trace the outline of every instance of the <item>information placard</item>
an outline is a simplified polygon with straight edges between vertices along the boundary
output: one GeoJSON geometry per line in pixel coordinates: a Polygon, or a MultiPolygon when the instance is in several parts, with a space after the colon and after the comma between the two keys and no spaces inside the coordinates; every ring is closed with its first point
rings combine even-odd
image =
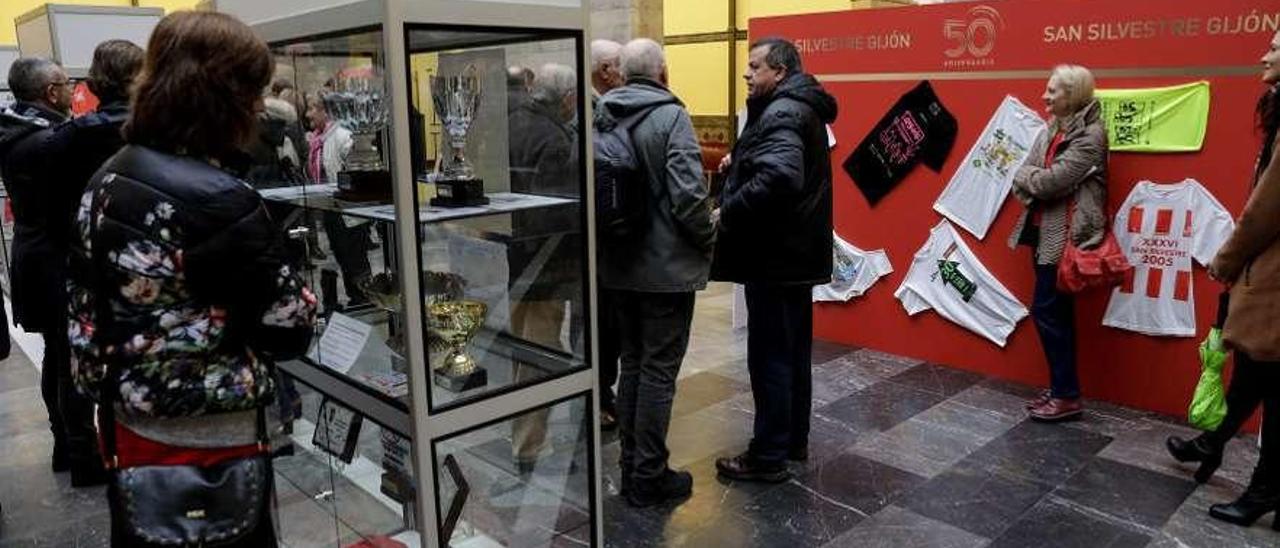
{"type": "Polygon", "coordinates": [[[331,368],[345,375],[355,363],[367,342],[373,326],[339,313],[332,313],[318,342],[307,356],[314,362],[331,368]]]}
{"type": "Polygon", "coordinates": [[[312,441],[313,445],[336,457],[349,465],[353,459],[364,417],[352,409],[332,399],[325,398],[321,404],[312,441]]]}

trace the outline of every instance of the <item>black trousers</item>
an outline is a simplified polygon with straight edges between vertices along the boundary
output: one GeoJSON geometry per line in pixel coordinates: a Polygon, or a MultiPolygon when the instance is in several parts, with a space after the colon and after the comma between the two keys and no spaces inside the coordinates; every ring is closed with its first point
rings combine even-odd
{"type": "Polygon", "coordinates": [[[679,371],[688,345],[694,306],[694,293],[649,293],[608,290],[613,315],[617,324],[621,357],[620,380],[617,401],[619,423],[622,473],[637,481],[657,478],[667,469],[669,454],[666,441],[679,371]]]}
{"type": "Polygon", "coordinates": [[[370,278],[372,270],[368,255],[370,239],[368,223],[349,227],[345,224],[343,214],[327,211],[322,214],[322,222],[329,241],[330,248],[341,271],[345,291],[348,297],[348,304],[366,302],[367,298],[361,285],[362,280],[370,278]]]}
{"type": "Polygon", "coordinates": [[[69,339],[65,330],[52,330],[42,334],[44,342],[44,352],[41,375],[41,391],[50,419],[50,426],[55,440],[55,453],[63,451],[73,465],[83,463],[92,466],[93,462],[99,459],[96,432],[93,420],[93,404],[77,391],[71,373],[69,339]]]}
{"type": "Polygon", "coordinates": [[[618,381],[620,352],[618,327],[613,310],[613,305],[609,298],[610,292],[602,289],[599,293],[598,302],[597,320],[599,328],[598,334],[599,356],[598,377],[601,405],[601,410],[616,415],[616,395],[614,391],[614,385],[618,381]]]}
{"type": "Polygon", "coordinates": [[[8,327],[8,314],[0,303],[0,360],[7,358],[11,352],[12,341],[10,337],[10,333],[8,327]]]}
{"type": "Polygon", "coordinates": [[[1057,276],[1057,265],[1036,265],[1035,266],[1036,283],[1031,311],[1050,370],[1050,391],[1053,398],[1074,399],[1080,397],[1080,389],[1077,371],[1074,317],[1074,297],[1070,294],[1059,291],[1056,284],[1057,276]]]}
{"type": "Polygon", "coordinates": [[[1217,429],[1202,435],[1212,446],[1219,448],[1224,447],[1261,405],[1263,409],[1262,443],[1259,467],[1268,471],[1272,478],[1280,477],[1280,419],[1280,363],[1256,361],[1242,352],[1235,352],[1234,368],[1226,395],[1227,415],[1217,429]]]}
{"type": "Polygon", "coordinates": [[[748,451],[754,459],[767,463],[782,463],[790,450],[807,448],[812,402],[812,287],[808,285],[778,285],[746,284],[745,297],[748,313],[748,365],[755,408],[754,434],[748,451]]]}

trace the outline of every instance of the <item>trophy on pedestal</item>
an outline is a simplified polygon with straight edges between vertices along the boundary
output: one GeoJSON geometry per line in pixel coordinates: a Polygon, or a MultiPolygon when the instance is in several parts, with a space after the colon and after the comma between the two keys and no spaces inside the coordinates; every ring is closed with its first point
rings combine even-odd
{"type": "Polygon", "coordinates": [[[466,346],[483,324],[488,306],[483,302],[472,300],[452,300],[431,303],[427,304],[427,321],[430,331],[448,350],[442,362],[435,369],[433,375],[435,384],[453,392],[459,392],[483,386],[487,383],[487,372],[470,356],[466,353],[466,346]]]}
{"type": "Polygon", "coordinates": [[[489,204],[489,199],[484,196],[483,180],[476,176],[472,165],[465,155],[468,134],[480,107],[480,82],[474,66],[469,66],[461,76],[435,76],[430,78],[431,94],[435,111],[444,128],[443,144],[441,158],[441,172],[435,179],[437,197],[431,199],[431,205],[445,207],[459,207],[489,204]]]}
{"type": "Polygon", "coordinates": [[[377,201],[390,200],[392,193],[392,178],[385,159],[385,151],[379,148],[382,141],[382,135],[389,122],[389,99],[382,89],[380,80],[370,77],[350,77],[339,80],[337,89],[322,96],[329,115],[338,123],[352,132],[352,148],[345,160],[343,170],[338,173],[336,198],[353,201],[377,201]]]}
{"type": "Polygon", "coordinates": [[[358,284],[360,288],[378,308],[390,314],[391,324],[389,336],[385,343],[391,351],[392,371],[407,372],[406,349],[404,331],[397,320],[398,315],[401,311],[401,295],[395,274],[390,272],[376,274],[362,280],[358,284]]]}

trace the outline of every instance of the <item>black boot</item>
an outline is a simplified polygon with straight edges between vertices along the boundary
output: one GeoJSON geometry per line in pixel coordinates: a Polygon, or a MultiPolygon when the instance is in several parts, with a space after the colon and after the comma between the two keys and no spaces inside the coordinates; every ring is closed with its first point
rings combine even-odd
{"type": "Polygon", "coordinates": [[[51,467],[53,472],[58,473],[68,472],[71,468],[71,460],[69,451],[65,442],[55,440],[53,450],[51,467]]]}
{"type": "Polygon", "coordinates": [[[1198,483],[1206,483],[1221,465],[1223,453],[1223,448],[1212,443],[1203,435],[1187,441],[1174,435],[1166,439],[1166,447],[1171,456],[1180,462],[1197,462],[1202,463],[1193,476],[1198,483]]]}
{"type": "Polygon", "coordinates": [[[625,498],[631,506],[641,508],[683,499],[691,495],[692,491],[692,478],[690,473],[686,471],[675,471],[667,469],[656,479],[647,481],[633,482],[627,486],[625,498]]]}
{"type": "MultiPolygon", "coordinates": [[[[1241,496],[1232,503],[1211,505],[1209,515],[1216,519],[1247,527],[1266,514],[1280,509],[1280,485],[1272,475],[1260,464],[1256,467],[1249,485],[1241,496]]],[[[1272,523],[1272,529],[1280,530],[1280,514],[1272,523]]]]}
{"type": "Polygon", "coordinates": [[[804,462],[808,460],[809,456],[809,452],[807,446],[797,446],[788,450],[787,460],[795,462],[804,462]]]}
{"type": "Polygon", "coordinates": [[[105,484],[109,478],[107,470],[104,467],[101,457],[95,455],[91,457],[70,459],[71,485],[75,488],[96,486],[105,484]]]}

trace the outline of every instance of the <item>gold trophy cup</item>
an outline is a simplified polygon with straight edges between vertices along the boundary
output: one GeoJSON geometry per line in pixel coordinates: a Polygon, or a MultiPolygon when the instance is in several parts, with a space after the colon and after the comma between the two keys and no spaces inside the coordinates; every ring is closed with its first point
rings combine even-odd
{"type": "Polygon", "coordinates": [[[483,324],[488,306],[483,302],[471,300],[451,300],[431,303],[427,305],[428,326],[432,333],[442,341],[449,349],[440,365],[435,368],[433,376],[435,384],[453,392],[460,392],[482,386],[487,383],[487,372],[470,356],[466,353],[466,346],[483,324]]]}
{"type": "Polygon", "coordinates": [[[359,281],[358,286],[377,307],[390,314],[390,335],[385,343],[391,351],[390,357],[393,371],[402,372],[407,372],[407,363],[405,359],[406,348],[403,329],[397,315],[401,312],[401,296],[395,273],[386,272],[377,274],[359,281]]]}

